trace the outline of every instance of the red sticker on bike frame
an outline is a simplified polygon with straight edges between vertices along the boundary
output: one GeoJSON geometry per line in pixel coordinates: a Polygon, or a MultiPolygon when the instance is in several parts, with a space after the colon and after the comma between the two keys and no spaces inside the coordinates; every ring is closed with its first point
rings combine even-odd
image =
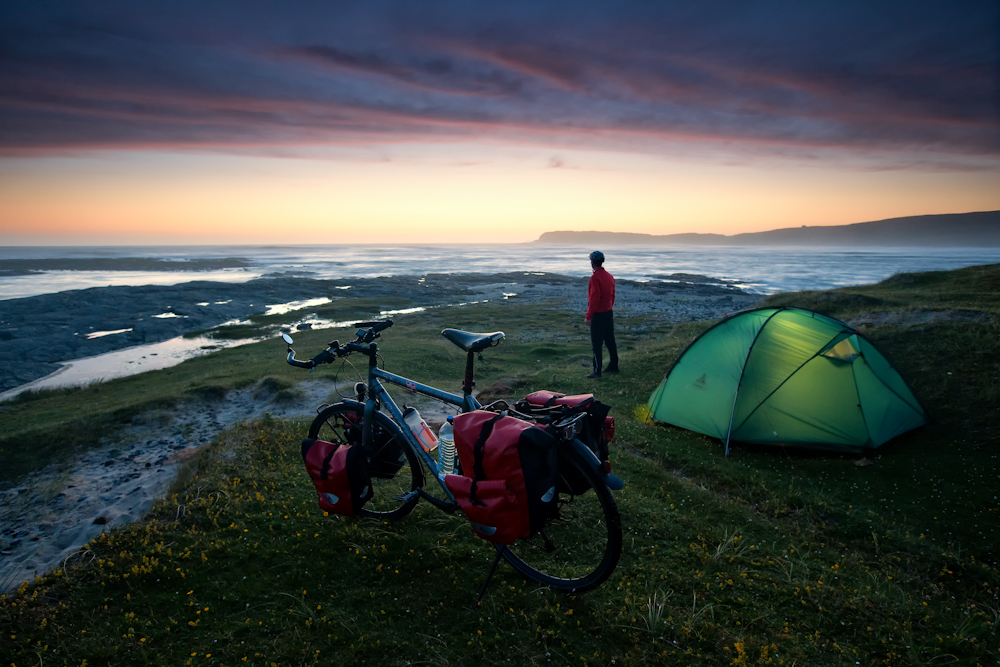
{"type": "Polygon", "coordinates": [[[409,391],[413,393],[416,393],[416,383],[412,381],[407,381],[405,384],[405,388],[409,391]]]}

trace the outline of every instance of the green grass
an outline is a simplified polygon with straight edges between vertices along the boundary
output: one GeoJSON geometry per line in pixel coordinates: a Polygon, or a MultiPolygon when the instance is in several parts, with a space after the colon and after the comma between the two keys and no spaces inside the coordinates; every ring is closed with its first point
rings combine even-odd
{"type": "MultiPolygon", "coordinates": [[[[622,561],[609,583],[580,597],[539,589],[502,564],[480,608],[472,606],[493,556],[460,517],[445,516],[424,503],[398,524],[322,516],[298,457],[305,424],[268,420],[230,430],[203,452],[196,475],[185,488],[159,503],[146,520],[95,540],[62,569],[0,600],[0,664],[320,664],[523,664],[896,665],[995,664],[1000,656],[1000,580],[995,549],[1000,540],[997,439],[991,429],[1000,410],[999,266],[954,272],[899,276],[878,286],[774,297],[769,302],[810,307],[840,317],[880,310],[964,308],[988,313],[985,321],[871,328],[865,332],[895,363],[927,405],[935,422],[884,445],[863,468],[852,457],[740,446],[725,460],[720,442],[680,429],[643,422],[641,408],[671,362],[708,323],[673,326],[641,319],[620,321],[623,374],[596,382],[583,379],[589,346],[578,313],[503,304],[434,310],[403,318],[379,341],[390,370],[457,391],[464,355],[437,334],[442,326],[507,332],[507,342],[487,352],[476,377],[481,388],[504,381],[518,395],[543,387],[572,392],[595,390],[619,421],[611,461],[627,487],[617,495],[626,534],[622,561]]],[[[299,376],[282,368],[283,345],[276,341],[219,353],[178,366],[172,375],[138,376],[131,393],[168,381],[162,395],[177,400],[201,387],[247,385],[267,375],[270,391],[286,391],[299,376]]],[[[16,404],[18,409],[55,409],[92,388],[16,404]]],[[[296,345],[307,356],[334,336],[328,331],[297,336],[296,345]]],[[[108,382],[93,399],[131,395],[108,382]]],[[[87,413],[88,419],[111,418],[107,408],[87,413]]]]}
{"type": "MultiPolygon", "coordinates": [[[[115,430],[146,410],[169,407],[185,400],[211,400],[229,390],[253,385],[266,376],[289,387],[307,374],[284,364],[285,344],[277,337],[262,342],[223,350],[169,368],[78,388],[23,393],[0,411],[0,482],[11,481],[65,458],[73,452],[97,446],[104,437],[112,436],[115,430]]],[[[576,364],[566,364],[566,355],[587,364],[589,344],[582,318],[559,311],[504,303],[463,308],[439,308],[397,318],[397,323],[379,342],[391,370],[460,393],[465,354],[439,334],[446,327],[486,330],[505,329],[509,341],[485,353],[486,362],[477,366],[477,384],[482,389],[509,375],[515,367],[540,389],[575,378],[580,389],[585,387],[576,364]],[[552,359],[552,350],[562,350],[563,357],[552,359]]],[[[332,339],[352,340],[353,329],[302,331],[294,336],[299,358],[309,358],[324,348],[332,339]]],[[[389,302],[361,299],[363,306],[338,305],[340,315],[373,313],[389,302]]],[[[637,332],[621,331],[625,347],[649,336],[648,328],[637,332]]],[[[317,371],[318,377],[332,377],[335,369],[327,367],[317,371]]],[[[648,323],[622,320],[624,326],[647,327],[648,323]]]]}
{"type": "Polygon", "coordinates": [[[762,307],[791,305],[818,311],[842,319],[874,311],[900,311],[920,308],[933,310],[964,309],[982,310],[994,314],[1000,312],[1000,265],[985,265],[950,271],[898,274],[880,283],[821,292],[811,291],[773,295],[760,304],[762,307]]]}

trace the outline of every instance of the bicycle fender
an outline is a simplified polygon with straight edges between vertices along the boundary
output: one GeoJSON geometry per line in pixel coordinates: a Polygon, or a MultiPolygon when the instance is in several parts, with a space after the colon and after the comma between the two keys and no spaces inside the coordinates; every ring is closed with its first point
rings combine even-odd
{"type": "Polygon", "coordinates": [[[614,490],[620,490],[624,488],[624,483],[622,479],[613,474],[609,473],[604,476],[605,482],[609,489],[614,490]]]}
{"type": "Polygon", "coordinates": [[[602,470],[601,462],[591,449],[578,439],[575,438],[568,441],[568,445],[577,453],[581,456],[586,463],[591,466],[596,473],[602,478],[608,488],[612,490],[621,490],[624,486],[624,482],[614,474],[606,473],[602,470]]]}

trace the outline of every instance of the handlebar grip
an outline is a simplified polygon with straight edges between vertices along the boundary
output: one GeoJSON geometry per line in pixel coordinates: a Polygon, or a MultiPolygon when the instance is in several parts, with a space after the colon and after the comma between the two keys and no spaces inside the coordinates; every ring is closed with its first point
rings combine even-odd
{"type": "Polygon", "coordinates": [[[314,368],[316,364],[312,360],[308,361],[301,361],[294,358],[294,351],[289,350],[286,361],[290,365],[297,367],[303,368],[310,369],[314,368]]]}

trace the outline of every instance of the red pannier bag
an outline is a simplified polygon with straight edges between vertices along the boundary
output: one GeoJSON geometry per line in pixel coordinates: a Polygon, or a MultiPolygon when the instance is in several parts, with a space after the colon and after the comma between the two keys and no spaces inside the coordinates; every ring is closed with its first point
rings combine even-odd
{"type": "Polygon", "coordinates": [[[455,416],[453,424],[457,452],[463,471],[470,472],[471,476],[447,475],[444,482],[480,538],[499,544],[510,544],[519,539],[526,539],[539,530],[555,509],[557,475],[556,438],[530,422],[485,411],[476,411],[455,416]]]}
{"type": "Polygon", "coordinates": [[[342,445],[314,439],[306,439],[302,441],[301,451],[307,472],[312,480],[317,491],[319,507],[324,511],[349,516],[355,516],[365,503],[371,499],[373,494],[366,459],[360,446],[342,445]]]}

